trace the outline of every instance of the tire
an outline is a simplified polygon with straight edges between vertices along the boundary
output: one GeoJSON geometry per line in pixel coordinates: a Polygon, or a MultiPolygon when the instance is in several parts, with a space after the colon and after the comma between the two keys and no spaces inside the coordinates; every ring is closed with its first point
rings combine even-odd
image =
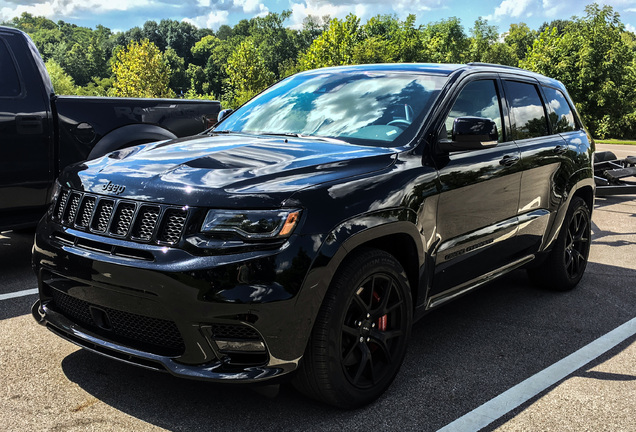
{"type": "Polygon", "coordinates": [[[587,264],[591,242],[591,220],[590,211],[584,200],[579,197],[574,197],[566,214],[563,225],[553,248],[546,260],[539,266],[527,270],[530,278],[536,285],[558,291],[565,291],[573,289],[578,284],[584,273],[587,264]]]}
{"type": "Polygon", "coordinates": [[[345,262],[338,271],[326,295],[317,317],[299,370],[294,377],[293,385],[301,392],[310,397],[341,408],[356,408],[367,404],[378,398],[391,384],[398,372],[405,356],[412,322],[412,304],[410,288],[404,270],[396,259],[386,252],[367,248],[345,262]]]}

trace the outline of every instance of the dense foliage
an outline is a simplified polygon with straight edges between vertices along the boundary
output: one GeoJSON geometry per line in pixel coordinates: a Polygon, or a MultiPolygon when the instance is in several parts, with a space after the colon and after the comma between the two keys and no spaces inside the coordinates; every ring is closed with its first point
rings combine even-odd
{"type": "Polygon", "coordinates": [[[277,80],[296,72],[313,68],[337,65],[388,62],[439,62],[450,63],[487,62],[522,67],[559,79],[566,85],[590,131],[597,137],[636,138],[636,36],[627,30],[611,7],[592,4],[585,9],[586,16],[544,23],[537,31],[523,23],[513,24],[504,34],[480,17],[467,32],[458,18],[453,18],[416,26],[416,17],[410,14],[404,21],[392,15],[378,15],[363,23],[353,14],[342,20],[308,16],[299,30],[284,26],[292,13],[288,11],[240,21],[233,27],[223,25],[216,32],[173,20],[147,21],[143,26],[116,33],[101,25],[93,29],[26,14],[1,24],[19,28],[30,35],[45,60],[57,92],[63,94],[151,97],[179,96],[220,99],[225,106],[236,107],[277,80]]]}

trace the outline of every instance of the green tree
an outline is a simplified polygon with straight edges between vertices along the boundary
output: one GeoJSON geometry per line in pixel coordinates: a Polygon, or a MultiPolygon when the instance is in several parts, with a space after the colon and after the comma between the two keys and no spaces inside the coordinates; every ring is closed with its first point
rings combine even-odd
{"type": "Polygon", "coordinates": [[[349,14],[344,21],[335,18],[330,21],[328,29],[323,32],[312,44],[306,52],[302,54],[299,63],[302,70],[324,67],[342,65],[353,64],[355,47],[361,38],[360,29],[360,20],[354,14],[349,14]]]}
{"type": "Polygon", "coordinates": [[[636,100],[633,89],[636,85],[636,76],[634,68],[634,53],[622,38],[624,28],[619,16],[611,7],[593,4],[586,7],[586,17],[576,18],[560,35],[558,28],[546,29],[535,42],[526,59],[520,63],[522,67],[556,78],[564,83],[576,104],[590,132],[597,137],[634,137],[636,130],[635,116],[636,100]]]}
{"type": "Polygon", "coordinates": [[[466,57],[470,46],[470,42],[464,31],[459,18],[453,17],[437,22],[428,24],[421,29],[421,37],[423,49],[420,60],[429,62],[444,63],[462,63],[466,61],[466,57]]]}
{"type": "Polygon", "coordinates": [[[170,68],[159,49],[148,40],[144,40],[140,43],[132,41],[128,46],[117,51],[115,60],[112,67],[115,78],[112,89],[112,95],[123,97],[174,97],[174,92],[169,88],[170,76],[170,68]]]}
{"type": "Polygon", "coordinates": [[[176,51],[171,48],[167,48],[165,52],[163,53],[164,59],[170,68],[170,78],[169,85],[175,94],[182,94],[188,91],[190,87],[190,82],[186,73],[185,60],[177,55],[176,51]]]}
{"type": "Polygon", "coordinates": [[[53,60],[48,60],[45,64],[53,85],[56,94],[61,95],[72,95],[76,94],[77,89],[71,76],[65,72],[63,68],[58,63],[53,60]]]}
{"type": "Polygon", "coordinates": [[[505,34],[504,39],[505,43],[510,46],[513,50],[517,59],[520,60],[525,59],[528,51],[532,46],[534,41],[538,35],[537,31],[532,30],[524,23],[517,24],[511,24],[508,32],[505,34]]]}
{"type": "Polygon", "coordinates": [[[238,49],[229,56],[226,67],[228,76],[227,82],[231,92],[231,105],[235,107],[241,105],[250,99],[258,93],[273,83],[274,79],[274,74],[267,68],[264,60],[258,51],[254,43],[251,39],[247,39],[239,45],[238,49]]]}
{"type": "Polygon", "coordinates": [[[496,26],[489,25],[487,21],[480,16],[475,22],[474,26],[471,30],[471,34],[468,57],[468,61],[499,64],[517,66],[518,60],[513,48],[505,43],[499,42],[499,34],[496,26]]]}

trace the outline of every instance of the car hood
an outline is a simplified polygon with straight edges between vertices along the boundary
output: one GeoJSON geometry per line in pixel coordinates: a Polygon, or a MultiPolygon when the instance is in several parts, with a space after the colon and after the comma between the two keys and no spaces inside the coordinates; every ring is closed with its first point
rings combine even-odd
{"type": "Polygon", "coordinates": [[[384,169],[394,162],[397,149],[360,146],[337,141],[329,141],[305,138],[291,138],[232,134],[225,136],[193,137],[144,145],[120,150],[100,158],[77,165],[66,171],[61,181],[69,186],[92,193],[114,195],[123,198],[179,205],[229,207],[260,207],[279,206],[296,191],[321,184],[384,169]]]}

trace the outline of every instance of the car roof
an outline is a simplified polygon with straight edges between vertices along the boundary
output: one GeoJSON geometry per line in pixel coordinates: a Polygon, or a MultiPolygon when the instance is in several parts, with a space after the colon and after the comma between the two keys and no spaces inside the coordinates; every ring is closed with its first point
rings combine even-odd
{"type": "Polygon", "coordinates": [[[495,64],[481,63],[453,64],[425,63],[386,63],[384,64],[367,64],[327,67],[323,68],[310,70],[299,73],[299,75],[311,75],[324,73],[355,72],[405,72],[424,73],[437,75],[448,76],[456,72],[460,73],[465,72],[491,72],[517,75],[534,78],[544,84],[550,85],[563,89],[563,85],[558,81],[540,74],[516,67],[495,64]]]}

